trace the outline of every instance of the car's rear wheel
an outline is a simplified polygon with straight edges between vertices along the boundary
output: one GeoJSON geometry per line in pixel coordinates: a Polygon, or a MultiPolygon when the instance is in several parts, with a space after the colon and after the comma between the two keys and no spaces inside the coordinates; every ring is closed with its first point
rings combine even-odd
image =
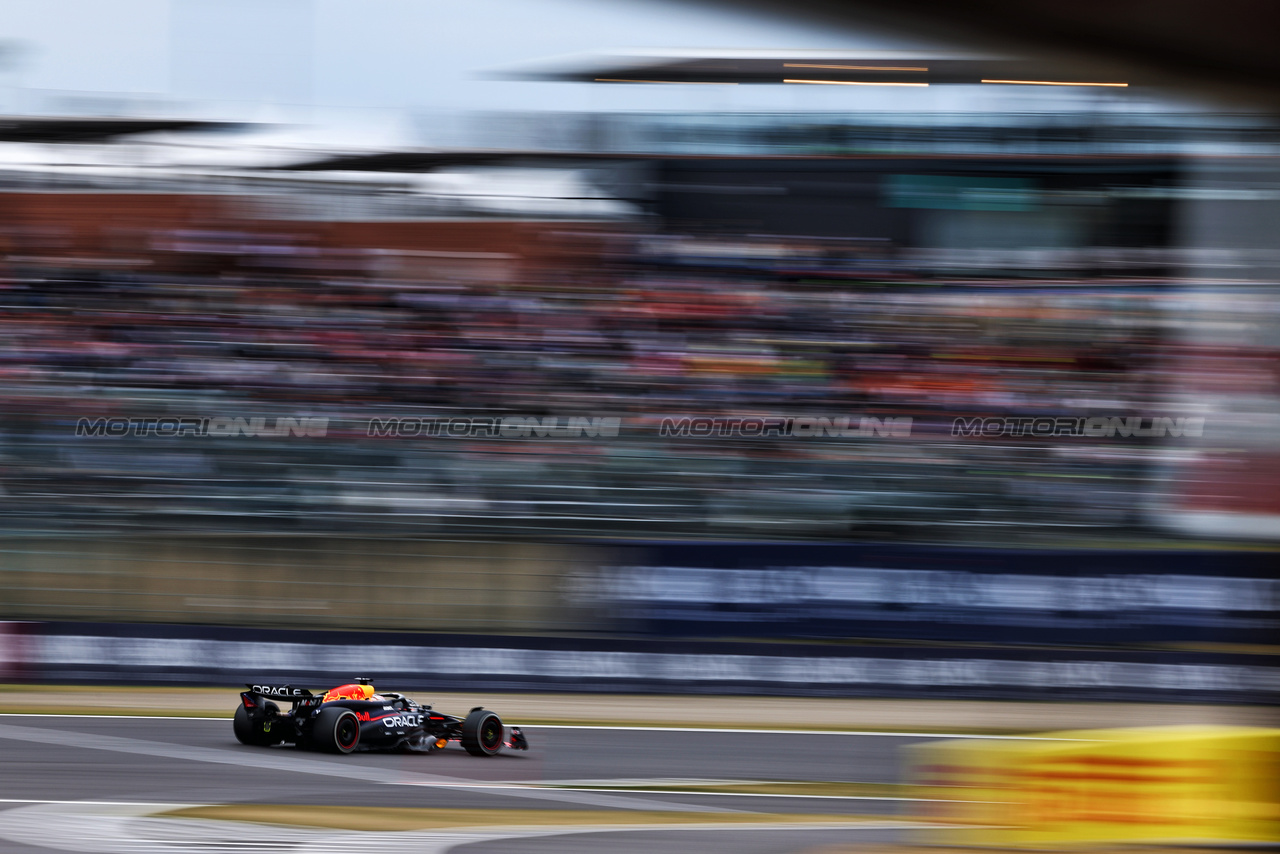
{"type": "Polygon", "coordinates": [[[319,749],[325,751],[346,754],[353,752],[359,744],[360,736],[360,723],[355,713],[348,709],[331,707],[322,709],[317,716],[312,733],[313,744],[319,749]]]}
{"type": "Polygon", "coordinates": [[[253,724],[249,719],[247,711],[243,705],[239,705],[235,711],[233,721],[233,728],[236,738],[241,744],[250,745],[257,744],[254,739],[253,724]]]}
{"type": "Polygon", "coordinates": [[[268,713],[267,720],[255,722],[250,716],[246,708],[242,705],[236,708],[233,720],[233,730],[238,741],[243,744],[255,746],[267,746],[277,743],[282,740],[278,734],[274,734],[269,730],[275,716],[268,713]]]}
{"type": "Polygon", "coordinates": [[[503,745],[504,728],[500,718],[495,713],[480,709],[471,712],[463,722],[461,734],[461,744],[468,753],[474,756],[492,756],[499,752],[503,745]]]}

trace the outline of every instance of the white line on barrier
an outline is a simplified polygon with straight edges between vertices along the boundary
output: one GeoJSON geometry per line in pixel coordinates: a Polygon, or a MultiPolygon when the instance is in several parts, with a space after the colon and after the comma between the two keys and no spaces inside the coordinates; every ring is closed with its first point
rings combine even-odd
{"type": "Polygon", "coordinates": [[[22,799],[0,798],[0,803],[42,804],[61,805],[123,806],[184,806],[168,802],[122,801],[67,800],[43,799],[22,799]]]}
{"type": "Polygon", "coordinates": [[[156,720],[220,721],[231,721],[232,717],[186,716],[182,715],[141,715],[121,714],[117,715],[107,714],[48,713],[0,713],[0,718],[83,718],[87,719],[156,720]]]}

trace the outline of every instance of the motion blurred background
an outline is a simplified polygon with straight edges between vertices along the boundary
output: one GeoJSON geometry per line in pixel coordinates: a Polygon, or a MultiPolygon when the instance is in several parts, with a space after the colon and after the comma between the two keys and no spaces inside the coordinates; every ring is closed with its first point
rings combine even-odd
{"type": "Polygon", "coordinates": [[[430,686],[1274,704],[1280,484],[1280,140],[1273,55],[1254,42],[1274,11],[1262,4],[1121,4],[1107,17],[1035,4],[980,3],[966,22],[934,3],[910,21],[885,4],[750,4],[485,0],[464,4],[330,0],[5,0],[0,136],[0,643],[0,671],[8,680],[214,682],[351,675],[335,648],[380,642],[379,673],[430,686]],[[252,654],[206,644],[274,638],[294,645],[252,654]]]}

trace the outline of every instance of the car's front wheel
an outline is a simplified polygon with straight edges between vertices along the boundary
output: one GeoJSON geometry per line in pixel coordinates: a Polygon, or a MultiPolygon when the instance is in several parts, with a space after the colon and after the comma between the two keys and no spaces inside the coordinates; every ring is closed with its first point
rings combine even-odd
{"type": "Polygon", "coordinates": [[[322,709],[316,717],[312,733],[312,742],[318,749],[330,752],[349,754],[355,750],[360,741],[360,722],[355,714],[349,709],[333,707],[322,709]]]}
{"type": "Polygon", "coordinates": [[[497,754],[503,746],[504,729],[501,720],[495,713],[481,709],[476,709],[469,714],[462,724],[461,744],[468,753],[474,756],[491,756],[497,754]]]}

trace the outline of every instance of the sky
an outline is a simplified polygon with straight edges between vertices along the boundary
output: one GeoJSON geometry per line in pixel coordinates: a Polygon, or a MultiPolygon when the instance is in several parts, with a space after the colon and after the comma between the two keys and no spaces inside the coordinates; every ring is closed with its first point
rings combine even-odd
{"type": "MultiPolygon", "coordinates": [[[[676,0],[0,0],[0,40],[22,48],[0,77],[0,109],[16,113],[122,113],[342,125],[352,129],[392,126],[442,128],[475,111],[534,110],[601,111],[950,110],[1003,105],[1017,110],[1017,94],[963,94],[938,87],[910,90],[812,86],[685,86],[549,83],[485,79],[484,72],[556,56],[632,48],[912,49],[934,47],[903,33],[887,34],[853,26],[841,29],[676,0]]],[[[1063,93],[1038,93],[1040,101],[1063,93]]]]}

